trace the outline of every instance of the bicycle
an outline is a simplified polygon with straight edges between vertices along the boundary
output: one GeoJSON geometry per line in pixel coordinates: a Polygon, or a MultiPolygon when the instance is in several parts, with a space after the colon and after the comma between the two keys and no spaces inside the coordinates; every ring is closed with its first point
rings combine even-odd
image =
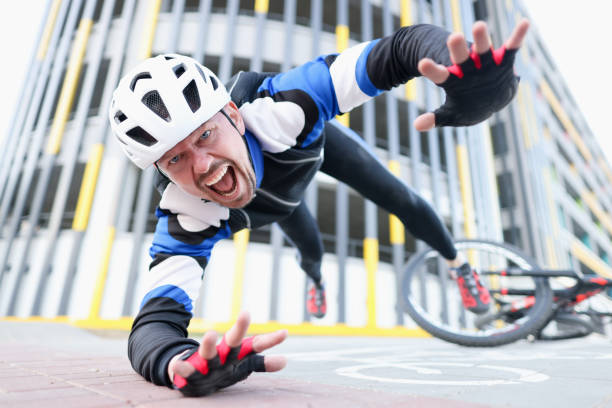
{"type": "Polygon", "coordinates": [[[404,309],[418,325],[433,336],[459,345],[489,347],[506,344],[522,339],[558,340],[586,336],[596,331],[604,334],[606,318],[612,317],[612,300],[604,300],[604,311],[591,305],[585,310],[586,300],[612,287],[612,280],[596,275],[584,275],[572,270],[541,269],[533,258],[512,245],[483,240],[457,240],[456,245],[457,249],[467,255],[470,264],[478,270],[491,295],[491,304],[488,313],[477,315],[466,311],[462,304],[458,288],[444,259],[435,250],[428,248],[415,254],[406,265],[401,280],[401,295],[404,309]]]}

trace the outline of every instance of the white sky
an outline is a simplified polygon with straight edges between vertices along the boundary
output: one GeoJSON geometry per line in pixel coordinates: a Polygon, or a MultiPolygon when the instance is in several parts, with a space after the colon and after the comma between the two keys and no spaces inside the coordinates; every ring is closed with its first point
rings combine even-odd
{"type": "MultiPolygon", "coordinates": [[[[612,163],[612,133],[607,120],[611,118],[612,78],[609,73],[612,66],[612,48],[609,43],[612,36],[612,0],[523,0],[544,43],[565,78],[571,92],[608,158],[612,163]]],[[[0,70],[0,80],[2,91],[0,102],[0,143],[5,138],[25,76],[30,53],[35,44],[36,37],[46,0],[21,0],[6,2],[10,12],[0,13],[0,35],[3,59],[0,70]]]]}

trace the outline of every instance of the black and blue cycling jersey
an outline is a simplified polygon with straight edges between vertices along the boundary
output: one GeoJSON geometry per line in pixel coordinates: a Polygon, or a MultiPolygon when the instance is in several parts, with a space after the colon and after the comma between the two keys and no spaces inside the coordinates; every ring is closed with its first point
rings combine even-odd
{"type": "Polygon", "coordinates": [[[332,120],[336,115],[347,112],[382,92],[418,76],[417,63],[425,56],[443,64],[451,65],[445,43],[448,32],[428,24],[403,28],[389,37],[356,45],[339,54],[326,55],[284,73],[268,74],[241,72],[227,85],[232,99],[238,107],[247,129],[244,136],[256,175],[256,196],[245,208],[229,209],[188,194],[161,175],[157,185],[162,194],[157,212],[158,221],[150,253],[153,260],[145,277],[145,293],[129,339],[129,356],[134,368],[150,382],[172,386],[166,371],[169,360],[175,355],[198,344],[187,337],[187,329],[206,265],[216,242],[244,228],[256,228],[276,221],[302,254],[302,265],[316,265],[308,272],[313,278],[319,271],[322,247],[316,226],[302,201],[305,190],[317,171],[322,171],[349,185],[368,199],[396,215],[416,238],[423,240],[450,260],[457,255],[451,236],[429,204],[389,173],[355,133],[332,120]]]}

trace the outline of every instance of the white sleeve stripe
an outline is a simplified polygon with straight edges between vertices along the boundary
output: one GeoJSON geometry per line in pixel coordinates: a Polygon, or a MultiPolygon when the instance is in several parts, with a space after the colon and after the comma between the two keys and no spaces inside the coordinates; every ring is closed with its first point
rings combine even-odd
{"type": "Polygon", "coordinates": [[[369,100],[371,97],[362,91],[359,87],[355,73],[357,62],[361,54],[369,43],[365,42],[349,48],[341,53],[330,66],[330,73],[335,90],[339,108],[342,113],[347,112],[369,100]]]}
{"type": "Polygon", "coordinates": [[[144,282],[143,289],[145,294],[158,287],[165,285],[172,285],[181,288],[189,297],[192,301],[197,297],[201,284],[202,269],[195,259],[189,256],[177,255],[166,259],[149,270],[144,276],[144,282]]]}

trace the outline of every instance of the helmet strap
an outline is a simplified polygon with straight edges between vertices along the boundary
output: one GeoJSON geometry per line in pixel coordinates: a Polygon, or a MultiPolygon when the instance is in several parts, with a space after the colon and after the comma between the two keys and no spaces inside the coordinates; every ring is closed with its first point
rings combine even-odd
{"type": "Polygon", "coordinates": [[[222,109],[220,111],[226,118],[242,138],[247,150],[247,152],[251,166],[253,169],[253,171],[255,171],[255,167],[253,161],[248,144],[246,138],[244,134],[240,132],[235,123],[229,116],[225,111],[226,110],[222,109]]]}

